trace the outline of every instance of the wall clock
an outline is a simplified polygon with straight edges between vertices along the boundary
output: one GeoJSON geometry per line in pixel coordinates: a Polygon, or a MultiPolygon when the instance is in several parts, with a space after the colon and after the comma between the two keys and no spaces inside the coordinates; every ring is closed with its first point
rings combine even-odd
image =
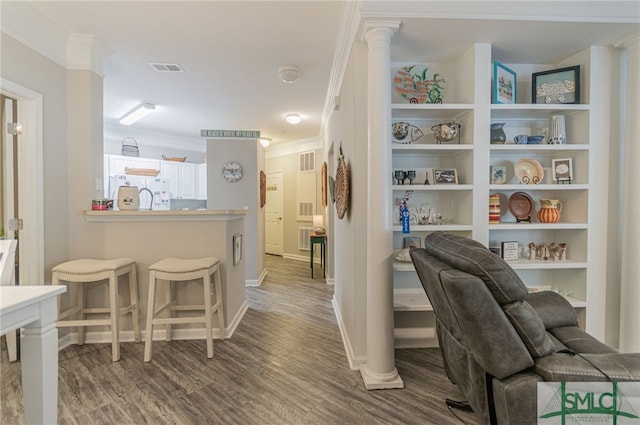
{"type": "Polygon", "coordinates": [[[222,173],[224,178],[227,182],[233,183],[239,181],[242,177],[243,173],[242,166],[238,163],[234,161],[231,161],[226,163],[223,167],[222,173]]]}

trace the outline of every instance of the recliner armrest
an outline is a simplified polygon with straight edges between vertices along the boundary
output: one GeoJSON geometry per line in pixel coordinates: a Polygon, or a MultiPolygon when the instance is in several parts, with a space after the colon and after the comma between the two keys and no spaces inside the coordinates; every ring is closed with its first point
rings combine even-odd
{"type": "Polygon", "coordinates": [[[538,314],[544,323],[545,329],[549,330],[557,327],[570,326],[578,326],[576,312],[569,302],[564,297],[557,293],[552,291],[544,291],[527,294],[526,300],[538,314]]]}
{"type": "Polygon", "coordinates": [[[640,381],[640,354],[634,353],[578,354],[563,353],[549,355],[535,360],[535,370],[546,382],[577,381],[610,381],[640,381]]]}

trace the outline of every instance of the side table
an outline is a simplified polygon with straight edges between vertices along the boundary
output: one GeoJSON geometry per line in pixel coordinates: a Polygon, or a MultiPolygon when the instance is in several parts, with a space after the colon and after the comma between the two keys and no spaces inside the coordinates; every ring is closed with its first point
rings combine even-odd
{"type": "Polygon", "coordinates": [[[310,235],[310,260],[311,276],[313,279],[314,263],[314,256],[315,244],[320,244],[321,266],[323,270],[323,277],[326,277],[326,266],[325,268],[326,254],[325,248],[326,242],[326,234],[318,234],[313,231],[310,235]]]}

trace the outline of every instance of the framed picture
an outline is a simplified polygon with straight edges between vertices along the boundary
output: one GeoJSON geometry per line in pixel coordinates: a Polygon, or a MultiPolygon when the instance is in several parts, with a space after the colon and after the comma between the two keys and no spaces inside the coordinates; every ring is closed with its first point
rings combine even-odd
{"type": "Polygon", "coordinates": [[[561,158],[557,159],[552,159],[552,179],[557,183],[571,183],[573,178],[572,167],[572,158],[561,158]]]}
{"type": "Polygon", "coordinates": [[[490,166],[490,184],[505,184],[507,180],[507,166],[501,166],[495,165],[497,166],[490,166]]]}
{"type": "Polygon", "coordinates": [[[506,261],[518,260],[519,256],[519,245],[517,241],[509,241],[507,242],[501,242],[501,250],[502,258],[506,261]]]}
{"type": "Polygon", "coordinates": [[[504,65],[494,60],[494,94],[493,92],[494,103],[499,104],[515,104],[517,96],[516,73],[504,65]]]}
{"type": "Polygon", "coordinates": [[[404,237],[403,240],[403,248],[421,248],[421,238],[419,237],[404,237]]]}
{"type": "Polygon", "coordinates": [[[242,234],[238,233],[233,235],[233,264],[236,265],[240,263],[242,259],[242,234]]]}
{"type": "Polygon", "coordinates": [[[434,184],[458,184],[458,177],[456,169],[434,169],[433,174],[434,172],[434,184]]]}
{"type": "Polygon", "coordinates": [[[559,104],[576,104],[580,103],[580,65],[558,69],[540,72],[532,74],[532,103],[559,104]]]}

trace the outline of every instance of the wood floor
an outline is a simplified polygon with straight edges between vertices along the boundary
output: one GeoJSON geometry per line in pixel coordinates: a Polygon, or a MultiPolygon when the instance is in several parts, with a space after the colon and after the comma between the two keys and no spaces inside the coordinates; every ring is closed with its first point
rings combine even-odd
{"type": "MultiPolygon", "coordinates": [[[[112,363],[110,343],[67,347],[59,354],[59,424],[188,424],[261,425],[424,424],[453,425],[478,423],[469,413],[458,413],[464,422],[460,421],[450,413],[444,403],[445,398],[462,399],[459,392],[444,375],[441,358],[437,349],[396,349],[396,365],[405,385],[404,389],[366,391],[359,372],[349,369],[331,303],[333,287],[325,284],[319,271],[311,280],[308,263],[268,256],[266,264],[269,272],[262,286],[247,289],[249,308],[232,339],[214,342],[215,356],[207,360],[205,340],[154,342],[152,363],[143,363],[143,343],[121,343],[121,361],[112,363]]],[[[6,350],[2,354],[0,377],[1,383],[0,424],[23,424],[20,367],[17,363],[8,364],[6,350]]]]}

